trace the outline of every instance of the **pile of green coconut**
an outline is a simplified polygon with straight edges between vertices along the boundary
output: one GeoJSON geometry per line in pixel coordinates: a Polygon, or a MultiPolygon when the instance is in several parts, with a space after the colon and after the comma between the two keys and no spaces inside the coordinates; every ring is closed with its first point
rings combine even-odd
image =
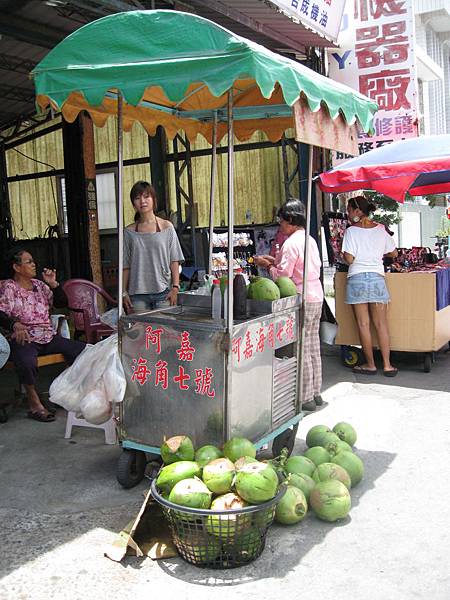
{"type": "MultiPolygon", "coordinates": [[[[310,507],[317,517],[325,521],[334,522],[346,518],[351,508],[350,489],[359,483],[363,477],[364,467],[362,460],[356,455],[353,448],[357,438],[356,430],[348,423],[340,422],[331,429],[324,425],[316,425],[309,430],[306,437],[307,450],[301,455],[293,455],[289,457],[287,449],[283,449],[279,457],[270,460],[260,461],[256,459],[256,449],[252,442],[244,438],[235,437],[226,442],[222,450],[212,445],[207,445],[195,450],[191,439],[183,434],[166,440],[160,448],[164,465],[157,476],[156,485],[161,495],[172,503],[189,508],[217,511],[228,511],[258,505],[273,499],[283,485],[284,493],[275,508],[275,521],[284,525],[291,525],[303,521],[310,507]]],[[[210,535],[220,538],[225,517],[221,515],[206,518],[206,527],[210,535]]],[[[227,520],[228,531],[236,519],[236,513],[232,513],[227,520]]]]}

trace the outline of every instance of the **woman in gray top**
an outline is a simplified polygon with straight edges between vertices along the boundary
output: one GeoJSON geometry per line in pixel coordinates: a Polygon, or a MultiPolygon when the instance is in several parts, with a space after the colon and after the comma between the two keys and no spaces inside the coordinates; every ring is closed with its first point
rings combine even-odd
{"type": "Polygon", "coordinates": [[[136,211],[135,222],[127,226],[124,232],[123,287],[123,305],[127,313],[137,310],[154,309],[157,303],[166,300],[172,305],[176,305],[179,288],[179,264],[184,258],[178,238],[172,223],[156,216],[157,202],[155,190],[148,182],[138,181],[133,186],[130,192],[130,199],[136,211]]]}

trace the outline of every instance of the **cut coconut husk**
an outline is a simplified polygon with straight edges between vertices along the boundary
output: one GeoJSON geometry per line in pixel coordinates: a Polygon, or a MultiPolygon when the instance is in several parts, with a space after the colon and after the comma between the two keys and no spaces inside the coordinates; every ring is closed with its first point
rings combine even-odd
{"type": "Polygon", "coordinates": [[[160,448],[161,455],[164,463],[167,465],[181,460],[188,461],[193,461],[195,453],[192,441],[188,436],[182,435],[172,437],[164,441],[160,448]]]}
{"type": "Polygon", "coordinates": [[[226,458],[219,458],[208,463],[203,469],[202,479],[209,489],[216,494],[224,494],[230,492],[235,473],[235,467],[233,462],[226,458]]]}
{"type": "Polygon", "coordinates": [[[267,501],[271,499],[276,495],[278,487],[278,477],[272,466],[259,462],[246,464],[242,469],[237,472],[234,485],[237,492],[242,498],[251,504],[259,504],[267,501]]]}

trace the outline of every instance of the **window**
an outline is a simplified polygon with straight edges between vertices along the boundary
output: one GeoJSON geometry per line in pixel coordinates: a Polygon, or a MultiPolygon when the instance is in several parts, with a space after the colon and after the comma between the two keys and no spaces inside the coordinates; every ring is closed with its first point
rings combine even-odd
{"type": "MultiPolygon", "coordinates": [[[[109,230],[117,228],[116,186],[115,175],[115,171],[110,172],[100,173],[96,175],[97,204],[99,230],[109,230]]],[[[62,233],[68,235],[67,208],[65,178],[61,177],[59,180],[60,220],[62,233]]]]}

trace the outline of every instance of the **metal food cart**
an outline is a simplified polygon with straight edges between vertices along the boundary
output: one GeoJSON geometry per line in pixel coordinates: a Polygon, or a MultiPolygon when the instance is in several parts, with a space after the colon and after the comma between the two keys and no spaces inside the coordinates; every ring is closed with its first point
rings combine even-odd
{"type": "Polygon", "coordinates": [[[308,237],[312,192],[313,146],[356,152],[358,125],[370,132],[377,105],[354,90],[330,80],[299,63],[238,36],[199,16],[167,10],[121,12],[88,24],[61,42],[33,71],[39,106],[57,108],[71,121],[84,109],[100,127],[110,114],[118,117],[118,178],[119,298],[122,294],[123,236],[123,125],[130,129],[134,122],[140,122],[151,136],[160,125],[171,138],[180,128],[192,142],[200,133],[212,144],[210,211],[210,245],[212,238],[217,143],[226,135],[228,140],[228,269],[227,308],[222,320],[212,320],[209,306],[196,299],[190,304],[180,295],[180,306],[139,315],[121,316],[119,327],[119,345],[127,380],[127,391],[120,410],[119,438],[124,450],[119,463],[118,480],[127,488],[143,478],[146,460],[144,452],[157,453],[164,435],[189,434],[197,446],[205,442],[220,444],[233,435],[245,435],[259,446],[273,440],[275,451],[283,445],[293,446],[296,430],[302,415],[298,390],[302,389],[304,323],[302,318],[307,286],[308,243],[305,247],[302,300],[286,299],[268,306],[249,304],[245,319],[233,320],[234,138],[248,140],[255,131],[263,131],[271,141],[280,140],[286,130],[294,127],[296,140],[309,144],[308,187],[306,205],[308,237]],[[196,351],[188,361],[187,345],[196,351]]]}

